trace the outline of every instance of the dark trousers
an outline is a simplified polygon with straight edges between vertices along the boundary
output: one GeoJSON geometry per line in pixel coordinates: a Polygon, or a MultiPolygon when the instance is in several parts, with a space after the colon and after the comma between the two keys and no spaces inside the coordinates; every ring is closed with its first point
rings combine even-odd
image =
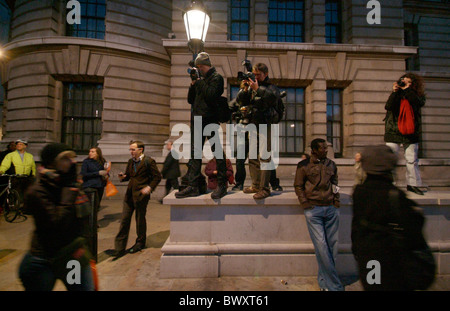
{"type": "MultiPolygon", "coordinates": [[[[189,186],[198,187],[198,182],[201,175],[202,157],[202,152],[206,139],[210,140],[210,139],[214,137],[216,132],[212,132],[212,136],[206,135],[208,136],[203,135],[204,129],[207,125],[212,124],[218,124],[214,122],[210,122],[207,118],[203,118],[203,120],[201,128],[194,126],[194,122],[195,121],[191,120],[191,158],[189,162],[190,164],[188,170],[188,180],[189,186]],[[196,135],[200,136],[201,133],[201,146],[195,146],[194,141],[196,135]],[[202,131],[199,134],[198,131],[202,131]]],[[[216,158],[217,169],[218,173],[217,176],[219,185],[226,185],[227,180],[226,171],[227,171],[226,164],[226,158],[221,143],[217,144],[213,144],[211,148],[214,154],[222,154],[222,159],[216,158]]]]}
{"type": "Polygon", "coordinates": [[[245,148],[245,156],[242,160],[236,156],[236,172],[235,177],[236,185],[240,185],[245,183],[246,175],[245,162],[248,157],[249,150],[249,146],[248,133],[247,131],[245,134],[245,147],[241,145],[238,146],[238,148],[245,148]]]}
{"type": "Polygon", "coordinates": [[[165,186],[166,194],[167,195],[169,194],[171,189],[179,189],[179,185],[178,178],[169,178],[171,179],[167,179],[166,182],[165,186]]]}
{"type": "Polygon", "coordinates": [[[115,250],[120,251],[125,250],[127,244],[133,212],[135,212],[136,222],[136,228],[137,236],[136,243],[144,247],[146,243],[146,233],[147,229],[146,216],[147,207],[150,197],[146,196],[143,200],[135,201],[131,198],[125,198],[123,205],[122,218],[119,231],[115,239],[115,250]]]}

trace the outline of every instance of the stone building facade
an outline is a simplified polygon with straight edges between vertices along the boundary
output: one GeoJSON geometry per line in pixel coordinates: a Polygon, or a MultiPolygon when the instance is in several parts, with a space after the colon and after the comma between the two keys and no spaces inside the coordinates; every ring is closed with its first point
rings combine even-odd
{"type": "MultiPolygon", "coordinates": [[[[354,0],[331,1],[325,0],[284,1],[262,0],[235,1],[229,0],[208,0],[204,2],[211,14],[211,24],[206,38],[205,51],[209,53],[213,64],[225,79],[225,95],[231,98],[236,90],[237,72],[243,70],[241,63],[244,59],[268,64],[270,79],[286,92],[286,119],[280,123],[281,143],[280,176],[287,176],[286,186],[291,184],[292,166],[297,163],[301,152],[308,152],[311,140],[318,137],[326,138],[333,146],[337,163],[341,166],[344,178],[351,180],[353,157],[366,144],[383,143],[385,104],[394,83],[405,71],[411,70],[425,76],[427,101],[423,111],[423,129],[421,149],[421,168],[429,185],[439,187],[450,186],[450,179],[436,173],[450,168],[450,118],[449,23],[450,8],[447,1],[376,1],[354,0]],[[373,3],[379,3],[379,24],[370,22],[371,13],[378,8],[373,3]],[[290,27],[299,27],[300,32],[290,37],[290,27]],[[236,31],[232,23],[244,27],[236,31]]],[[[6,1],[13,5],[8,44],[3,46],[6,55],[1,62],[1,80],[6,91],[4,104],[3,143],[21,137],[28,139],[35,154],[45,144],[52,141],[73,142],[80,149],[86,149],[88,145],[98,144],[109,159],[119,162],[127,161],[127,147],[129,139],[141,139],[146,143],[148,152],[163,161],[162,152],[164,143],[171,135],[174,124],[190,122],[190,107],[186,99],[190,80],[186,70],[193,55],[188,51],[182,13],[190,0],[159,1],[153,0],[82,0],[78,1],[89,9],[81,12],[97,23],[91,34],[68,24],[67,17],[71,11],[62,0],[25,1],[6,1]],[[93,106],[89,115],[82,114],[93,106]],[[75,112],[81,105],[83,112],[75,112]]]]}

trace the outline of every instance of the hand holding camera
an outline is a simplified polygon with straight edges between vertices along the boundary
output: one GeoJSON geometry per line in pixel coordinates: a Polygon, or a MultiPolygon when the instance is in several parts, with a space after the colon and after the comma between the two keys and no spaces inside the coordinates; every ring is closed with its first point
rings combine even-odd
{"type": "Polygon", "coordinates": [[[188,72],[193,83],[200,78],[200,74],[197,68],[195,68],[195,64],[193,60],[192,59],[189,63],[190,68],[187,69],[187,73],[188,72]]]}
{"type": "Polygon", "coordinates": [[[396,92],[400,89],[404,90],[410,86],[412,82],[411,79],[403,77],[396,82],[394,82],[393,87],[393,91],[396,92]]]}

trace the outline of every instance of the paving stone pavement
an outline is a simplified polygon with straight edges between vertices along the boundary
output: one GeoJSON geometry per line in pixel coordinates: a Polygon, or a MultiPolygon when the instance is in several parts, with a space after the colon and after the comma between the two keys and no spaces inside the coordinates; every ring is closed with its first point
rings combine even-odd
{"type": "MultiPolygon", "coordinates": [[[[315,291],[319,290],[316,277],[229,277],[207,278],[171,279],[160,279],[159,274],[159,264],[161,253],[161,248],[169,235],[170,221],[170,207],[154,200],[150,201],[147,214],[147,244],[145,249],[135,254],[128,254],[114,261],[111,256],[114,246],[114,238],[118,231],[122,207],[122,201],[105,198],[102,202],[98,217],[98,262],[97,267],[99,279],[99,286],[101,291],[315,291]]],[[[17,271],[22,258],[28,249],[33,228],[33,218],[20,222],[8,223],[1,217],[0,224],[0,291],[23,291],[23,287],[18,277],[17,271]]],[[[450,277],[440,277],[429,290],[450,290],[450,277]]],[[[362,286],[356,278],[347,280],[346,291],[362,291],[362,286]]],[[[128,244],[128,248],[132,246],[136,238],[135,222],[133,218],[128,244]]],[[[59,280],[53,289],[57,291],[65,291],[64,285],[59,280]]]]}

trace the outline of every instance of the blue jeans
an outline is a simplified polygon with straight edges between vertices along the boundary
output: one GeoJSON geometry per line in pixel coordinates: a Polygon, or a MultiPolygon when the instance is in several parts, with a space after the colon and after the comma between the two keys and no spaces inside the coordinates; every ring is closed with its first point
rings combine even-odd
{"type": "MultiPolygon", "coordinates": [[[[43,258],[38,257],[28,253],[24,257],[19,268],[19,276],[26,291],[51,291],[55,284],[57,278],[52,269],[49,261],[43,258]]],[[[61,278],[68,291],[94,291],[94,282],[91,268],[89,265],[85,267],[81,267],[80,276],[80,284],[70,284],[67,282],[67,278],[61,278]]]]}
{"type": "Polygon", "coordinates": [[[335,263],[338,251],[338,242],[339,210],[333,206],[318,206],[316,205],[309,209],[305,209],[304,212],[311,239],[315,248],[315,253],[318,264],[318,281],[320,288],[332,291],[343,291],[344,289],[336,270],[335,263]]]}

